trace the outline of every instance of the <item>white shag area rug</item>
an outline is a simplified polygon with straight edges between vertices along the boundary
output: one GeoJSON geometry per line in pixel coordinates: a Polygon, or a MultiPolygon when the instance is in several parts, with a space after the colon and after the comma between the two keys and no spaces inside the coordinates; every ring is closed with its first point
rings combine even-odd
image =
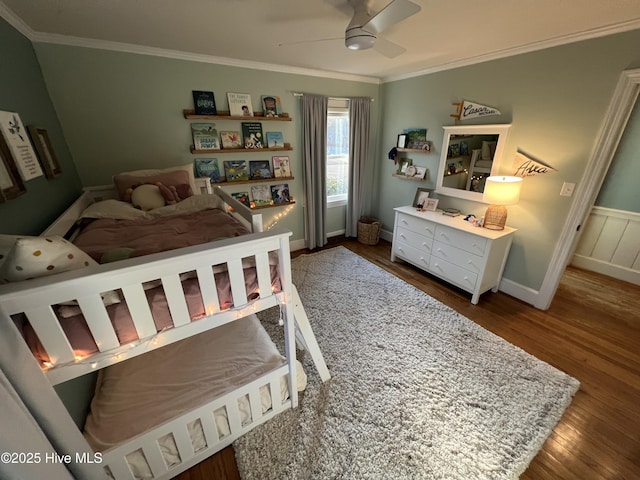
{"type": "MultiPolygon", "coordinates": [[[[578,381],[498,337],[453,310],[345,248],[339,247],[293,259],[293,277],[333,379],[322,385],[308,354],[303,356],[303,364],[310,380],[297,408],[281,414],[238,439],[234,444],[239,471],[243,480],[326,479],[516,479],[524,471],[551,432],[579,387],[578,381]]],[[[263,319],[266,328],[276,329],[278,312],[263,319]]]]}

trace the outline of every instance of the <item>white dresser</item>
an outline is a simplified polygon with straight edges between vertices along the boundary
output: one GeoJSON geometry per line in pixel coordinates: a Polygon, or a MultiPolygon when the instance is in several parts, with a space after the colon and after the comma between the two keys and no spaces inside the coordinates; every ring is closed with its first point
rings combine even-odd
{"type": "Polygon", "coordinates": [[[472,294],[471,302],[476,305],[481,294],[490,289],[497,292],[511,244],[515,229],[508,227],[501,231],[490,230],[474,226],[463,220],[464,216],[450,217],[438,212],[419,212],[413,207],[407,206],[395,208],[395,219],[391,260],[402,259],[472,294]]]}

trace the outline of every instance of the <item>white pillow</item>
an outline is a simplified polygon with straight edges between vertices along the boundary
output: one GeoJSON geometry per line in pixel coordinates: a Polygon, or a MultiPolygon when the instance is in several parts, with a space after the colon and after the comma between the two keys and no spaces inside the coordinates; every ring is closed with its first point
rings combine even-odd
{"type": "Polygon", "coordinates": [[[145,184],[139,186],[134,189],[131,195],[131,202],[133,206],[139,208],[143,211],[151,210],[165,206],[166,202],[158,186],[156,185],[145,184]]]}
{"type": "MultiPolygon", "coordinates": [[[[0,268],[0,283],[7,283],[21,281],[55,274],[78,269],[98,264],[95,260],[70,242],[58,236],[46,237],[34,237],[16,236],[13,244],[0,268]]],[[[120,297],[116,291],[110,291],[102,294],[103,302],[107,305],[120,302],[120,297]]],[[[78,304],[75,300],[65,304],[78,304]]]]}
{"type": "Polygon", "coordinates": [[[10,235],[0,234],[0,267],[1,267],[10,251],[14,245],[17,238],[21,237],[17,235],[10,235]]]}

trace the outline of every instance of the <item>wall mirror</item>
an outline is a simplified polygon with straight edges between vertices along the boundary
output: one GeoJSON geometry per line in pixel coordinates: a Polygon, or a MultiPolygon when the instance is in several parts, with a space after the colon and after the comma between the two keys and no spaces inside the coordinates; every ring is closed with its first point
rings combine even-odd
{"type": "Polygon", "coordinates": [[[444,195],[481,202],[486,177],[497,174],[499,164],[505,145],[508,132],[511,125],[505,124],[498,125],[445,126],[439,169],[436,185],[436,192],[444,195]]]}

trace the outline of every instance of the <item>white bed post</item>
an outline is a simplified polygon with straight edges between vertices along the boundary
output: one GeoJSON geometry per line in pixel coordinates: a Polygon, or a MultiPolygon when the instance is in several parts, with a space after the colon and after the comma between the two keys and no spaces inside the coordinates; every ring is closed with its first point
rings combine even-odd
{"type": "Polygon", "coordinates": [[[296,360],[295,321],[293,302],[293,288],[291,276],[291,259],[290,254],[289,237],[280,238],[279,265],[279,270],[282,292],[284,293],[283,298],[283,304],[281,304],[281,311],[284,323],[285,351],[290,372],[288,383],[292,408],[297,407],[298,403],[296,360]],[[285,276],[283,272],[287,273],[285,276]]]}

